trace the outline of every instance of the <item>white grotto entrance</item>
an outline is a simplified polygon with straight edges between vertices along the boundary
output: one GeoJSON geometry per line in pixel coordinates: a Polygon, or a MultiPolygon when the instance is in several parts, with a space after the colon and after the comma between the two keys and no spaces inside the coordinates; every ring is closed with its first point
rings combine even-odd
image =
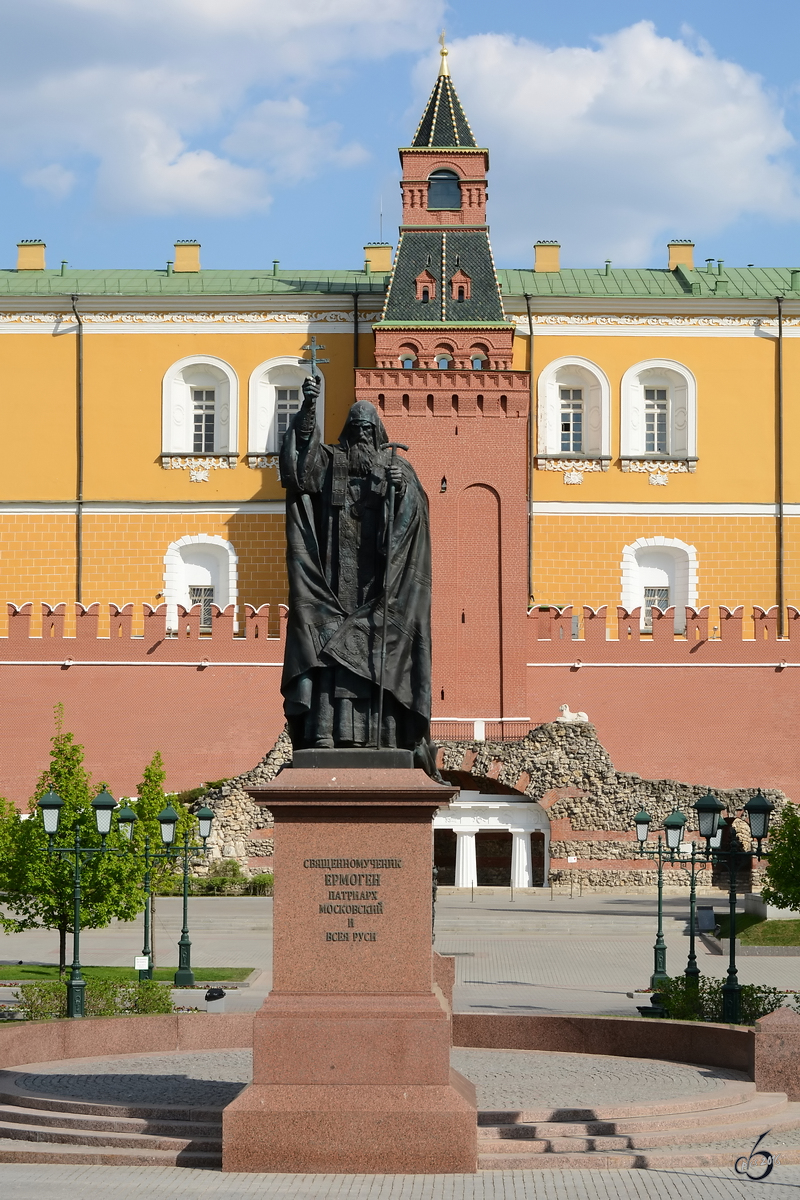
{"type": "Polygon", "coordinates": [[[546,886],[548,881],[550,829],[546,812],[537,802],[464,790],[449,806],[440,808],[434,820],[434,857],[440,885],[468,888],[472,886],[513,886],[519,888],[546,886]]]}

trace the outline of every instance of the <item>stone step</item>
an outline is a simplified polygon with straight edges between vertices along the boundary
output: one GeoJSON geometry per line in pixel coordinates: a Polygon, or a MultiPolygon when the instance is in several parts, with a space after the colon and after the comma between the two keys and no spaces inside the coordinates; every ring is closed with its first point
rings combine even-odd
{"type": "MultiPolygon", "coordinates": [[[[479,1155],[478,1171],[545,1169],[543,1170],[628,1169],[669,1169],[683,1167],[732,1167],[734,1158],[740,1153],[746,1155],[751,1146],[737,1146],[723,1150],[712,1148],[705,1149],[701,1146],[650,1152],[611,1151],[526,1154],[495,1154],[479,1155]]],[[[783,1165],[800,1164],[800,1148],[773,1148],[783,1165]]]]}
{"type": "Polygon", "coordinates": [[[188,1107],[180,1105],[135,1105],[99,1103],[67,1098],[32,1094],[9,1085],[7,1072],[0,1072],[0,1104],[23,1107],[45,1111],[55,1111],[72,1114],[138,1119],[149,1121],[155,1120],[197,1122],[204,1124],[214,1124],[221,1129],[222,1109],[218,1107],[188,1107]]]}
{"type": "MultiPolygon", "coordinates": [[[[478,1136],[480,1145],[484,1140],[502,1139],[507,1140],[561,1136],[611,1136],[644,1133],[666,1129],[697,1128],[705,1113],[695,1111],[686,1113],[656,1114],[648,1117],[626,1118],[610,1121],[597,1120],[581,1122],[567,1121],[519,1122],[488,1126],[479,1123],[478,1136]]],[[[725,1109],[708,1109],[705,1114],[709,1123],[716,1125],[736,1123],[748,1118],[759,1119],[771,1118],[787,1110],[788,1102],[785,1093],[757,1093],[741,1104],[725,1109]]]]}
{"type": "Polygon", "coordinates": [[[685,1097],[663,1102],[655,1101],[644,1104],[627,1104],[601,1105],[594,1108],[503,1110],[481,1110],[478,1115],[478,1125],[482,1126],[563,1121],[576,1122],[619,1120],[628,1118],[666,1116],[673,1114],[696,1114],[720,1108],[729,1108],[746,1102],[756,1094],[755,1083],[738,1080],[729,1080],[708,1095],[689,1098],[685,1097]]]}
{"type": "Polygon", "coordinates": [[[25,1124],[8,1121],[0,1121],[0,1139],[31,1142],[44,1142],[77,1145],[87,1147],[113,1147],[170,1151],[176,1154],[185,1151],[208,1153],[218,1153],[221,1149],[221,1143],[219,1139],[169,1137],[140,1134],[97,1131],[86,1129],[68,1129],[42,1125],[25,1124]]]}
{"type": "Polygon", "coordinates": [[[735,1140],[746,1146],[767,1129],[777,1138],[781,1132],[800,1128],[800,1104],[786,1102],[784,1097],[784,1109],[765,1118],[763,1114],[741,1114],[741,1120],[724,1124],[701,1121],[693,1127],[660,1128],[652,1131],[643,1130],[627,1134],[609,1130],[605,1135],[587,1136],[585,1131],[576,1131],[571,1134],[556,1124],[545,1127],[541,1124],[527,1127],[530,1131],[530,1137],[513,1137],[479,1138],[478,1147],[480,1155],[494,1155],[509,1151],[515,1156],[546,1153],[558,1154],[565,1151],[634,1150],[663,1147],[701,1145],[735,1140]]]}
{"type": "Polygon", "coordinates": [[[98,1132],[136,1133],[185,1139],[200,1138],[219,1142],[221,1132],[219,1123],[154,1120],[116,1116],[79,1115],[73,1113],[4,1104],[0,1104],[0,1121],[77,1130],[90,1130],[98,1132]]]}
{"type": "Polygon", "coordinates": [[[35,1162],[40,1163],[86,1165],[167,1166],[177,1166],[218,1170],[221,1166],[221,1154],[191,1150],[173,1151],[153,1149],[148,1150],[128,1148],[104,1149],[58,1143],[13,1141],[0,1138],[0,1162],[17,1163],[35,1162]]]}

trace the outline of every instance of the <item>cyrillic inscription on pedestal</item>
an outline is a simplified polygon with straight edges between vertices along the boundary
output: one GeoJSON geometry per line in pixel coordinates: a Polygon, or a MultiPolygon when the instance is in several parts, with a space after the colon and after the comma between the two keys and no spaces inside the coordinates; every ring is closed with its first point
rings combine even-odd
{"type": "Polygon", "coordinates": [[[351,813],[348,819],[313,824],[279,815],[280,840],[275,848],[280,870],[274,905],[274,987],[276,992],[375,993],[429,992],[430,988],[430,816],[424,813],[422,822],[406,819],[399,827],[373,822],[351,813]]]}

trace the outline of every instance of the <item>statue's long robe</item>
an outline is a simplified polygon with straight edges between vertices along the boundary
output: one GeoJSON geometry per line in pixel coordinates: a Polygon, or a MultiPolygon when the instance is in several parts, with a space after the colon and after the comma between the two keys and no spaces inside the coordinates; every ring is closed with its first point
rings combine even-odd
{"type": "MultiPolygon", "coordinates": [[[[308,711],[312,703],[315,673],[336,663],[378,687],[383,625],[383,589],[388,509],[386,470],[391,452],[382,448],[363,490],[362,508],[368,507],[376,549],[373,563],[364,562],[370,547],[353,545],[352,523],[341,518],[348,500],[347,449],[323,444],[316,427],[306,441],[298,432],[296,417],[286,434],[280,456],[281,480],[287,491],[286,518],[289,605],[285,656],[281,688],[288,717],[308,711]],[[364,599],[350,611],[344,601],[352,591],[340,576],[341,563],[356,559],[366,581],[364,599]]],[[[427,499],[412,466],[398,455],[406,489],[396,496],[390,562],[385,677],[385,689],[411,716],[415,742],[428,737],[431,696],[430,598],[431,590],[430,545],[427,499]]]]}

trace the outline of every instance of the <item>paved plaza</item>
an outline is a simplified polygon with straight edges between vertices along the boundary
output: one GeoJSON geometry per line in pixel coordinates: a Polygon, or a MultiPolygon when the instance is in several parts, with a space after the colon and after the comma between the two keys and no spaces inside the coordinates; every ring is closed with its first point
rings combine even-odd
{"type": "Polygon", "coordinates": [[[5,1200],[39,1200],[46,1197],[67,1197],[71,1200],[98,1200],[107,1196],[117,1200],[249,1200],[255,1196],[263,1200],[796,1200],[800,1194],[800,1167],[777,1167],[765,1182],[741,1181],[731,1169],[705,1168],[641,1171],[502,1171],[463,1175],[415,1176],[228,1174],[175,1167],[122,1167],[0,1164],[0,1192],[5,1200]]]}
{"type": "MultiPolygon", "coordinates": [[[[637,1001],[625,993],[648,985],[656,923],[655,898],[635,895],[551,897],[548,891],[533,895],[498,889],[491,893],[441,894],[437,902],[436,949],[456,957],[455,1007],[460,1011],[541,1013],[572,1012],[634,1015],[637,1001]]],[[[33,1200],[53,1194],[76,1200],[93,1200],[106,1195],[125,1200],[146,1196],[151,1200],[264,1197],[268,1200],[563,1200],[657,1200],[800,1200],[800,1166],[778,1165],[764,1183],[739,1179],[731,1167],[634,1170],[576,1170],[490,1171],[468,1176],[233,1175],[178,1167],[85,1166],[0,1163],[1,1200],[33,1200]]],[[[195,898],[189,908],[194,962],[198,967],[253,966],[261,972],[252,985],[229,994],[228,1010],[257,1010],[271,985],[272,901],[264,898],[195,898]]],[[[670,1089],[670,1072],[688,1070],[663,1063],[664,1078],[646,1079],[639,1064],[627,1075],[617,1059],[615,1072],[603,1071],[604,1060],[598,1058],[592,1079],[575,1077],[564,1064],[557,1074],[560,1088],[610,1087],[625,1100],[670,1089]]],[[[86,964],[130,965],[142,946],[140,920],[82,934],[82,958],[86,964]]],[[[800,957],[751,957],[739,959],[740,980],[800,989],[800,957]]],[[[0,961],[56,962],[58,938],[50,931],[0,936],[0,961]]],[[[683,897],[665,899],[665,932],[670,973],[682,972],[688,951],[687,902],[683,897]]],[[[181,913],[179,897],[159,899],[156,938],[159,966],[176,966],[181,913]]],[[[247,1079],[248,1066],[240,1052],[224,1052],[225,1068],[215,1073],[222,1087],[247,1079]]],[[[703,973],[723,977],[728,960],[706,952],[699,940],[696,948],[703,973]]],[[[501,1087],[511,1065],[500,1051],[484,1086],[501,1087]]],[[[183,1078],[200,1070],[184,1063],[183,1078]]],[[[715,1086],[697,1074],[696,1086],[715,1086]]],[[[52,1077],[55,1065],[40,1068],[52,1077]]],[[[110,1062],[102,1074],[113,1074],[110,1062]]]]}
{"type": "MultiPolygon", "coordinates": [[[[537,1013],[558,1012],[636,1015],[636,1003],[647,1003],[647,997],[628,998],[626,992],[647,987],[652,968],[656,923],[656,898],[634,895],[573,897],[522,893],[499,889],[491,893],[440,894],[436,909],[436,950],[456,957],[455,1009],[465,1011],[537,1013]]],[[[253,966],[262,972],[251,986],[229,993],[228,1011],[258,1010],[271,986],[272,900],[258,897],[192,898],[189,911],[195,967],[253,966]]],[[[113,923],[109,928],[82,932],[81,953],[84,964],[132,965],[134,956],[142,951],[141,917],[136,923],[113,923]]],[[[739,981],[800,990],[800,957],[739,957],[739,981]]],[[[0,962],[57,962],[57,934],[48,930],[0,936],[0,962]]],[[[664,903],[669,973],[677,975],[684,970],[688,953],[688,899],[670,897],[664,903]]],[[[157,900],[156,946],[159,966],[176,966],[181,919],[181,899],[169,897],[157,900]]],[[[697,951],[701,973],[718,978],[725,977],[728,958],[708,953],[698,938],[697,951]]],[[[179,999],[196,1004],[198,993],[189,993],[179,999]]],[[[11,996],[8,990],[0,988],[0,1002],[11,996]]]]}

